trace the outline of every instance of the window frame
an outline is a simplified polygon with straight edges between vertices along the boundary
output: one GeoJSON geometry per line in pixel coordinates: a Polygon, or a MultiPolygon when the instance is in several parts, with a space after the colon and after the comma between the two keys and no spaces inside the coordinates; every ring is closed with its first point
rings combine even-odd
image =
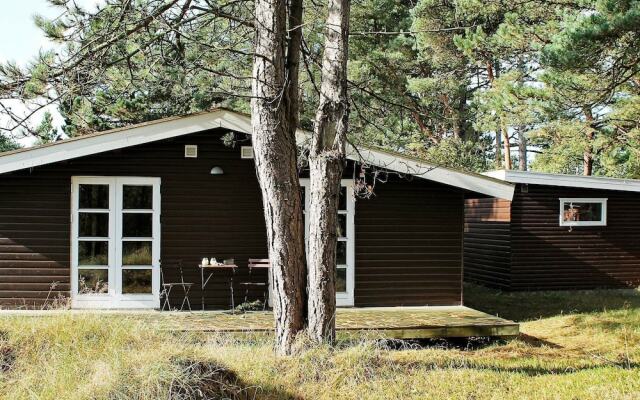
{"type": "MultiPolygon", "coordinates": [[[[341,179],[341,188],[346,188],[346,209],[342,209],[338,210],[338,214],[347,215],[346,237],[341,237],[336,241],[346,242],[347,250],[347,255],[346,264],[339,264],[336,268],[346,269],[347,284],[347,288],[346,292],[336,292],[336,305],[339,307],[353,307],[355,303],[354,301],[355,285],[355,204],[354,183],[353,179],[341,179]]],[[[310,182],[309,178],[300,178],[299,182],[304,191],[304,201],[303,208],[305,228],[305,246],[308,246],[309,226],[309,222],[306,212],[309,208],[310,202],[310,182]]]]}
{"type": "Polygon", "coordinates": [[[608,198],[575,198],[559,198],[559,225],[572,227],[579,226],[607,226],[607,210],[608,198]],[[566,203],[573,203],[596,203],[601,204],[601,221],[564,221],[564,207],[566,203]]]}
{"type": "Polygon", "coordinates": [[[71,176],[71,298],[72,308],[160,308],[160,274],[161,196],[160,189],[162,180],[158,177],[88,176],[71,176]],[[109,236],[104,238],[82,237],[78,236],[79,212],[96,212],[109,213],[109,236]],[[79,197],[80,185],[104,184],[109,186],[109,209],[85,209],[79,208],[79,197]],[[108,243],[108,264],[95,266],[89,265],[79,265],[78,253],[79,241],[104,241],[108,243]],[[85,269],[108,270],[109,289],[107,293],[79,293],[78,271],[85,269]],[[152,209],[123,209],[123,188],[128,185],[139,186],[151,186],[153,192],[152,209]],[[152,215],[152,232],[150,236],[138,238],[134,237],[123,237],[123,216],[127,213],[143,213],[152,215]],[[152,260],[150,265],[123,265],[123,243],[132,241],[150,242],[152,246],[152,260]],[[150,293],[123,293],[123,274],[124,270],[150,270],[152,275],[152,287],[150,293]]]}

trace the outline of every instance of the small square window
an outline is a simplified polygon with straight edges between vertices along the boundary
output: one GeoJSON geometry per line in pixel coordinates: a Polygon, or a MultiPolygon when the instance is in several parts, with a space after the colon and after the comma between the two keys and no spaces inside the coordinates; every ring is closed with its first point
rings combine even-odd
{"type": "Polygon", "coordinates": [[[560,198],[560,226],[606,226],[607,204],[607,199],[579,198],[560,198]]]}

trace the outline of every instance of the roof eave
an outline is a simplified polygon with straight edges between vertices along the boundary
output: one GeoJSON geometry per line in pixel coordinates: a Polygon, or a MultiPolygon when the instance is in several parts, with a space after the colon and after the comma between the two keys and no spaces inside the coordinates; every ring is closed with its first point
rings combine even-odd
{"type": "Polygon", "coordinates": [[[634,192],[640,192],[640,180],[599,177],[574,175],[542,173],[525,171],[513,171],[497,170],[485,173],[484,175],[499,179],[516,184],[529,184],[549,186],[569,187],[585,189],[625,191],[634,192]]]}
{"type": "MultiPolygon", "coordinates": [[[[222,128],[250,134],[252,129],[250,116],[226,109],[220,108],[211,111],[147,122],[130,127],[101,132],[77,138],[0,155],[0,174],[100,153],[176,137],[217,128],[222,128]]],[[[511,200],[514,190],[513,185],[493,178],[429,164],[420,160],[380,149],[363,146],[356,151],[350,146],[347,154],[350,159],[420,177],[452,186],[495,197],[511,200]]],[[[300,145],[311,134],[299,128],[296,135],[300,145]]]]}

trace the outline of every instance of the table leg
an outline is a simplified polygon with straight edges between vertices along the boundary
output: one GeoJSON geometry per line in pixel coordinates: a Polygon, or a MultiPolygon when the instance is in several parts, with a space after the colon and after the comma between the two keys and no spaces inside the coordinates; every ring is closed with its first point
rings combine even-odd
{"type": "Polygon", "coordinates": [[[204,296],[204,289],[205,285],[204,278],[204,268],[200,268],[201,274],[201,304],[203,313],[205,311],[204,296]]]}
{"type": "Polygon", "coordinates": [[[233,277],[232,275],[230,282],[231,301],[232,309],[232,314],[235,314],[234,294],[233,283],[233,277]]]}

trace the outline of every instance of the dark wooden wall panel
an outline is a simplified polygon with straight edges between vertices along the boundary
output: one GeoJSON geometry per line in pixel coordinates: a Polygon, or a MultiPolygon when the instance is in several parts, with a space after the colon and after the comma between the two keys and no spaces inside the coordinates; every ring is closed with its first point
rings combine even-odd
{"type": "MultiPolygon", "coordinates": [[[[234,282],[247,281],[247,259],[267,257],[266,234],[262,210],[261,196],[252,161],[240,159],[239,148],[228,148],[221,143],[221,131],[209,131],[175,139],[162,141],[86,157],[0,176],[0,303],[39,307],[48,296],[67,295],[70,288],[70,194],[71,176],[148,176],[161,178],[162,225],[161,254],[166,281],[175,281],[179,279],[176,261],[183,260],[185,281],[198,283],[192,290],[191,300],[194,307],[200,307],[200,277],[197,265],[202,257],[234,258],[240,267],[234,282]],[[184,144],[198,144],[199,157],[195,159],[184,159],[184,144]],[[221,166],[226,174],[219,176],[209,175],[212,166],[221,166]],[[60,282],[53,291],[48,293],[52,282],[60,282]]],[[[211,281],[205,293],[205,302],[209,308],[228,308],[230,303],[229,288],[229,273],[225,272],[211,281]]],[[[236,284],[236,302],[244,300],[244,293],[236,284]]],[[[265,278],[265,272],[257,272],[253,280],[265,278]]],[[[175,290],[174,302],[178,301],[180,294],[175,290]]]]}
{"type": "Polygon", "coordinates": [[[510,285],[511,259],[510,235],[511,201],[492,198],[465,199],[464,250],[464,280],[480,283],[487,286],[508,289],[510,285]]]}
{"type": "MultiPolygon", "coordinates": [[[[261,196],[252,161],[240,159],[239,149],[222,145],[221,136],[227,131],[208,131],[174,139],[137,146],[7,174],[0,175],[0,305],[39,307],[48,299],[70,295],[70,189],[72,176],[144,176],[161,178],[162,225],[161,254],[166,281],[180,280],[176,262],[182,259],[186,281],[196,283],[190,294],[193,308],[201,307],[200,275],[197,266],[202,257],[234,258],[240,268],[234,278],[237,304],[244,300],[244,289],[237,283],[248,280],[247,259],[267,257],[266,234],[261,196]],[[198,144],[198,159],[184,159],[184,144],[198,144]],[[210,176],[212,166],[221,166],[225,173],[221,176],[210,176]]],[[[446,305],[461,304],[462,191],[419,179],[409,181],[392,178],[389,183],[377,185],[375,199],[356,201],[356,260],[355,303],[360,306],[424,305],[429,304],[446,305]]],[[[213,278],[205,293],[206,308],[229,308],[229,271],[213,278]]],[[[265,280],[265,272],[260,270],[251,280],[265,280]]],[[[259,290],[249,294],[251,300],[262,296],[259,290]]],[[[180,293],[174,291],[174,305],[181,300],[180,293]]]]}
{"type": "Polygon", "coordinates": [[[640,193],[534,185],[528,185],[528,190],[525,194],[518,185],[512,206],[512,290],[565,289],[584,289],[602,287],[637,287],[640,283],[640,193]],[[607,226],[585,227],[559,227],[559,201],[560,197],[608,198],[608,217],[607,226]]]}
{"type": "Polygon", "coordinates": [[[454,305],[461,304],[463,200],[463,192],[446,186],[418,179],[408,181],[393,177],[388,183],[376,185],[376,197],[366,200],[358,200],[356,204],[355,223],[356,241],[355,306],[375,306],[454,305]]]}
{"type": "Polygon", "coordinates": [[[47,300],[67,295],[70,288],[69,269],[69,227],[70,211],[69,207],[70,181],[56,173],[44,172],[36,176],[27,173],[6,175],[0,179],[0,306],[9,305],[29,307],[40,306],[47,300]]]}

